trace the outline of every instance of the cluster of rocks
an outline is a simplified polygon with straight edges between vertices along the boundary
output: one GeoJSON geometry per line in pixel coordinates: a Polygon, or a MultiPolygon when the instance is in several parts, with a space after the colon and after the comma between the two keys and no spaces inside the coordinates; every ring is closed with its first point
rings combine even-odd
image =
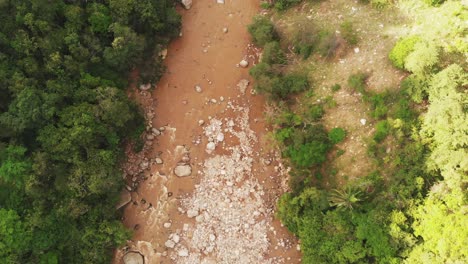
{"type": "MultiPolygon", "coordinates": [[[[253,143],[257,140],[254,133],[249,126],[249,108],[230,105],[230,109],[240,114],[234,119],[227,118],[223,119],[211,118],[209,123],[203,129],[203,135],[207,141],[206,150],[212,153],[218,145],[225,140],[226,135],[236,137],[241,144],[226,148],[231,153],[227,155],[215,155],[205,160],[202,169],[199,173],[202,177],[200,183],[195,186],[195,190],[192,196],[183,199],[179,212],[185,214],[187,218],[194,219],[196,224],[184,224],[183,229],[170,234],[164,246],[169,249],[169,257],[177,263],[273,263],[273,259],[266,259],[265,255],[270,245],[268,234],[274,228],[268,223],[272,216],[271,211],[266,209],[263,198],[265,194],[262,186],[253,175],[252,167],[254,154],[253,143]]],[[[274,263],[282,263],[277,258],[274,263]]]]}
{"type": "Polygon", "coordinates": [[[179,161],[174,169],[174,174],[179,177],[186,177],[191,175],[192,173],[192,168],[190,164],[190,157],[188,153],[187,153],[182,157],[181,161],[179,161]]]}

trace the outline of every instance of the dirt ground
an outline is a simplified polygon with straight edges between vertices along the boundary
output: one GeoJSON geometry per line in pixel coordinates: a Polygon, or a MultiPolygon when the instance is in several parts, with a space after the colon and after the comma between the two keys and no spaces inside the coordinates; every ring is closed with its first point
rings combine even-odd
{"type": "Polygon", "coordinates": [[[276,200],[285,189],[285,173],[276,153],[263,150],[268,148],[261,145],[269,129],[264,120],[264,102],[262,98],[251,94],[251,83],[244,94],[236,85],[242,80],[250,80],[248,70],[256,60],[256,51],[250,44],[246,26],[258,11],[259,1],[227,1],[223,5],[211,0],[198,0],[189,10],[179,9],[183,21],[182,36],[170,44],[166,60],[167,72],[152,92],[140,91],[136,94],[137,100],[142,103],[148,122],[147,141],[141,154],[129,154],[126,171],[131,201],[124,209],[124,224],[135,232],[126,246],[116,251],[113,263],[123,263],[122,257],[128,252],[140,252],[148,263],[300,263],[297,241],[278,221],[273,219],[276,200]],[[191,168],[190,176],[176,177],[174,169],[179,166],[191,168]],[[243,58],[251,62],[248,68],[241,68],[238,64],[243,58]],[[229,170],[229,163],[236,171],[229,170]]]}
{"type": "MultiPolygon", "coordinates": [[[[330,165],[339,172],[329,185],[341,186],[349,180],[367,175],[376,169],[375,162],[367,155],[368,141],[373,135],[376,121],[369,115],[369,106],[362,99],[362,95],[347,86],[347,79],[355,73],[362,72],[368,74],[367,85],[369,91],[380,92],[387,90],[395,91],[399,89],[399,84],[405,74],[392,66],[387,56],[397,40],[408,30],[405,23],[407,19],[399,13],[396,7],[389,7],[384,10],[379,10],[367,4],[363,4],[358,1],[338,0],[330,0],[317,3],[305,3],[275,18],[275,23],[283,36],[288,37],[293,36],[298,27],[314,27],[334,32],[339,38],[341,34],[340,26],[344,21],[351,22],[359,42],[354,46],[342,42],[333,58],[325,59],[314,56],[305,61],[298,59],[292,63],[295,68],[310,68],[309,75],[315,95],[311,100],[324,100],[330,95],[336,106],[326,108],[323,123],[328,130],[338,126],[347,130],[347,136],[345,140],[337,145],[338,149],[344,150],[343,154],[334,160],[330,165]],[[334,93],[330,88],[335,84],[339,84],[342,88],[334,93]],[[365,124],[360,123],[365,118],[365,124]]],[[[299,100],[299,104],[307,104],[309,99],[305,97],[299,100]]]]}

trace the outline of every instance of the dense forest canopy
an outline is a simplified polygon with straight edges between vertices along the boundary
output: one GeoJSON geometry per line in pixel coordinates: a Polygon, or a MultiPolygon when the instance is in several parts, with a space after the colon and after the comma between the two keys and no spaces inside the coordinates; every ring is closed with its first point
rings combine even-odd
{"type": "Polygon", "coordinates": [[[139,66],[141,82],[155,82],[163,71],[159,52],[168,41],[179,34],[180,19],[171,0],[118,0],[84,1],[41,0],[23,1],[0,1],[0,259],[0,263],[108,263],[114,247],[124,242],[129,235],[120,222],[115,207],[122,184],[119,162],[123,156],[122,143],[127,138],[136,136],[143,122],[137,106],[130,102],[126,95],[127,81],[130,71],[139,66]]]}

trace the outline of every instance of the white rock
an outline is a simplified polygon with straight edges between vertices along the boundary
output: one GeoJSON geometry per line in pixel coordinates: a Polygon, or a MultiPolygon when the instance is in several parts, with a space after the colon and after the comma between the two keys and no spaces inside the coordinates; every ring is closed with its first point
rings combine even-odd
{"type": "Polygon", "coordinates": [[[217,103],[217,100],[213,98],[213,99],[210,100],[212,104],[213,103],[217,103]]]}
{"type": "Polygon", "coordinates": [[[223,0],[217,0],[217,3],[219,4],[223,4],[226,2],[223,0]]]}
{"type": "Polygon", "coordinates": [[[128,252],[123,258],[123,260],[124,264],[142,264],[144,263],[144,259],[142,255],[140,253],[136,252],[128,252]]]}
{"type": "Polygon", "coordinates": [[[139,87],[140,90],[145,91],[149,90],[151,88],[151,84],[141,84],[139,87]]]}
{"type": "Polygon", "coordinates": [[[203,92],[202,91],[202,89],[200,85],[196,85],[195,87],[195,91],[199,93],[203,92]]]}
{"type": "Polygon", "coordinates": [[[146,136],[147,140],[154,140],[154,135],[153,134],[149,134],[146,136]]]}
{"type": "Polygon", "coordinates": [[[248,67],[249,63],[247,60],[244,59],[240,61],[239,66],[243,68],[244,68],[248,67]]]}
{"type": "Polygon", "coordinates": [[[169,222],[167,222],[163,224],[163,227],[166,228],[170,228],[172,224],[169,222]]]}
{"type": "Polygon", "coordinates": [[[218,142],[222,142],[224,139],[224,134],[223,133],[219,133],[216,138],[216,139],[218,142]]]}
{"type": "Polygon", "coordinates": [[[201,127],[205,122],[204,120],[199,120],[198,123],[201,127]]]}
{"type": "Polygon", "coordinates": [[[226,27],[223,28],[223,33],[228,33],[228,28],[226,27]]]}
{"type": "Polygon", "coordinates": [[[214,234],[210,234],[209,237],[210,241],[215,241],[216,237],[214,234]]]}
{"type": "Polygon", "coordinates": [[[190,209],[187,211],[187,215],[190,219],[191,218],[198,216],[199,213],[198,210],[190,209]]]}
{"type": "Polygon", "coordinates": [[[189,253],[187,249],[186,248],[182,248],[178,250],[178,253],[177,251],[178,256],[183,257],[188,257],[189,255],[189,253]]]}
{"type": "Polygon", "coordinates": [[[360,51],[360,50],[357,46],[355,49],[354,47],[354,52],[357,53],[361,52],[360,51]]]}
{"type": "Polygon", "coordinates": [[[192,4],[192,0],[182,0],[181,2],[185,9],[187,9],[187,10],[191,8],[192,4]]]}
{"type": "Polygon", "coordinates": [[[360,122],[362,125],[366,125],[367,120],[365,119],[360,119],[360,122]]]}
{"type": "Polygon", "coordinates": [[[174,248],[175,246],[175,242],[171,240],[167,240],[164,245],[169,248],[174,248]]]}
{"type": "Polygon", "coordinates": [[[159,52],[159,57],[160,55],[163,60],[167,57],[167,55],[168,51],[169,50],[165,49],[159,52]]]}
{"type": "Polygon", "coordinates": [[[153,135],[158,136],[162,133],[156,128],[152,128],[152,131],[153,135]]]}
{"type": "Polygon", "coordinates": [[[160,158],[155,158],[156,165],[157,164],[163,164],[163,160],[160,158]]]}
{"type": "Polygon", "coordinates": [[[174,172],[177,176],[182,177],[190,176],[192,172],[192,170],[191,166],[186,164],[187,165],[179,165],[175,167],[174,172]]]}
{"type": "Polygon", "coordinates": [[[206,150],[209,151],[213,151],[216,147],[215,143],[213,142],[209,142],[206,146],[206,150]]]}
{"type": "Polygon", "coordinates": [[[173,240],[176,244],[180,242],[180,236],[177,234],[173,234],[172,238],[172,242],[173,240]]]}
{"type": "Polygon", "coordinates": [[[203,222],[205,220],[203,215],[198,215],[197,217],[196,215],[196,219],[195,217],[196,222],[203,222]]]}

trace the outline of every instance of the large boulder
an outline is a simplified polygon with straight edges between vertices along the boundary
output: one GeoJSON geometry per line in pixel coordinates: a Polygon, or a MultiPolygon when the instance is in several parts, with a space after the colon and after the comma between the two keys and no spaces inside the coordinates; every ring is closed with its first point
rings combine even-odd
{"type": "Polygon", "coordinates": [[[190,165],[186,164],[184,165],[179,165],[175,167],[174,172],[177,176],[182,177],[190,176],[192,171],[192,169],[190,165]]]}
{"type": "Polygon", "coordinates": [[[117,210],[123,207],[129,203],[131,202],[131,196],[129,192],[130,191],[124,190],[121,196],[121,201],[117,204],[116,208],[117,210]]]}
{"type": "Polygon", "coordinates": [[[142,255],[140,253],[136,252],[128,252],[123,258],[123,260],[124,264],[144,264],[144,259],[142,255]]]}
{"type": "Polygon", "coordinates": [[[187,9],[187,10],[191,8],[192,4],[192,0],[181,0],[181,2],[185,9],[187,9]]]}

